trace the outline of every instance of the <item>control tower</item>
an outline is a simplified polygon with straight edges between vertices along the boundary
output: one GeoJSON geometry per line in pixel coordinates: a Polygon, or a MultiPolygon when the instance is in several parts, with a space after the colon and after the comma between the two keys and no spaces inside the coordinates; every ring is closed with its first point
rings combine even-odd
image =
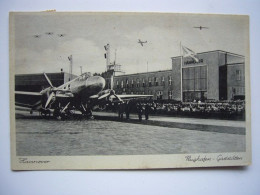
{"type": "Polygon", "coordinates": [[[107,44],[104,46],[106,53],[104,54],[106,61],[106,71],[104,75],[107,84],[106,88],[114,89],[113,88],[113,80],[114,76],[117,76],[125,74],[122,69],[122,65],[116,63],[116,50],[115,53],[115,58],[113,63],[110,62],[110,46],[111,45],[107,44]]]}

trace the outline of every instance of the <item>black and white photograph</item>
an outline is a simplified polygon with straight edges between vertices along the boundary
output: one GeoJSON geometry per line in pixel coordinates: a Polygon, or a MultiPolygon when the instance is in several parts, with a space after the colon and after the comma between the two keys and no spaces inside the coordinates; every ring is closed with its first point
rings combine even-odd
{"type": "Polygon", "coordinates": [[[246,166],[251,164],[250,94],[249,73],[250,69],[249,58],[249,17],[245,15],[152,13],[124,12],[56,12],[10,12],[10,99],[12,170],[106,169],[144,169],[202,167],[246,166]]]}

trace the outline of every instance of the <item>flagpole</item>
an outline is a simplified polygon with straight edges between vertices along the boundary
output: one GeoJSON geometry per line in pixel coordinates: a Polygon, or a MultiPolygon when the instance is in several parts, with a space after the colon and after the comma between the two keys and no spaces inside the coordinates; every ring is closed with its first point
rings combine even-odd
{"type": "Polygon", "coordinates": [[[182,68],[183,66],[183,60],[182,47],[181,40],[180,43],[180,48],[181,62],[181,67],[180,65],[181,71],[180,70],[181,76],[181,87],[180,85],[181,89],[181,101],[183,101],[183,90],[182,87],[183,89],[182,83],[183,81],[182,80],[183,74],[182,76],[183,72],[182,68]]]}

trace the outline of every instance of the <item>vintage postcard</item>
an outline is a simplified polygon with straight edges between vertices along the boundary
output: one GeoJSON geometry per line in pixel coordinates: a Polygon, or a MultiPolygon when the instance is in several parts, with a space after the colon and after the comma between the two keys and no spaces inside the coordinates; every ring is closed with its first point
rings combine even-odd
{"type": "Polygon", "coordinates": [[[57,12],[10,12],[10,110],[11,132],[11,170],[57,170],[70,169],[74,170],[105,169],[146,169],[200,167],[245,166],[251,164],[251,153],[249,47],[249,16],[241,15],[191,14],[157,13],[57,12]]]}

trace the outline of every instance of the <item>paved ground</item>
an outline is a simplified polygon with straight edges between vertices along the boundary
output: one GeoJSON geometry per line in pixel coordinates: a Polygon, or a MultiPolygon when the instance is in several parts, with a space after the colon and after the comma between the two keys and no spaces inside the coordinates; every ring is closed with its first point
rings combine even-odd
{"type": "Polygon", "coordinates": [[[244,122],[228,121],[221,121],[209,119],[189,119],[165,117],[152,117],[150,121],[139,122],[134,118],[129,121],[120,121],[112,114],[96,113],[98,119],[93,120],[77,119],[64,121],[58,120],[50,120],[42,119],[36,116],[20,117],[16,120],[17,155],[25,156],[48,155],[96,155],[149,154],[171,154],[192,153],[237,152],[245,151],[245,139],[244,122]],[[239,132],[231,129],[240,129],[239,132]],[[182,124],[181,128],[177,125],[182,124]]]}
{"type": "MultiPolygon", "coordinates": [[[[173,122],[193,124],[197,124],[214,125],[221,126],[240,127],[245,127],[245,121],[226,120],[220,119],[209,119],[191,118],[178,117],[164,116],[150,115],[149,118],[151,120],[156,121],[173,122]]],[[[117,113],[109,112],[94,112],[95,115],[106,116],[111,116],[115,117],[119,115],[117,113]]],[[[132,119],[136,119],[138,118],[137,114],[130,114],[130,118],[132,119]]],[[[143,118],[144,120],[144,115],[143,118]]]]}

